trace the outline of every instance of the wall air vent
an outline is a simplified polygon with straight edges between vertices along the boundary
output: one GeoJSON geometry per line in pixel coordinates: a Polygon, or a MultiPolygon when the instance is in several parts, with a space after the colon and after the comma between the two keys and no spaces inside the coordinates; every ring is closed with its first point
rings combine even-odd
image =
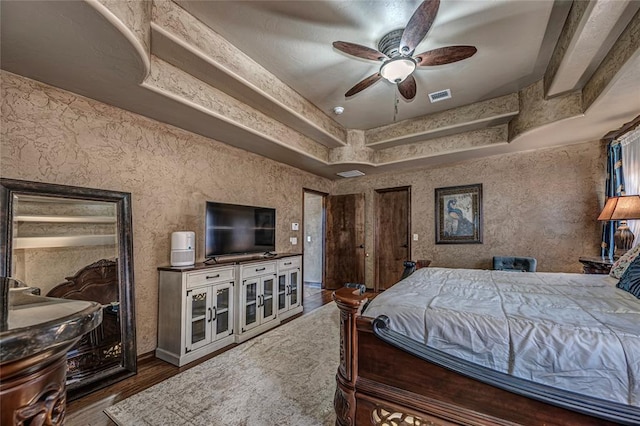
{"type": "Polygon", "coordinates": [[[436,91],[438,92],[429,93],[428,95],[430,99],[431,103],[437,102],[442,100],[449,99],[452,97],[450,89],[445,89],[447,90],[436,91]]]}
{"type": "Polygon", "coordinates": [[[345,178],[356,177],[365,175],[366,174],[358,170],[352,170],[350,171],[346,171],[337,173],[337,175],[345,178]]]}

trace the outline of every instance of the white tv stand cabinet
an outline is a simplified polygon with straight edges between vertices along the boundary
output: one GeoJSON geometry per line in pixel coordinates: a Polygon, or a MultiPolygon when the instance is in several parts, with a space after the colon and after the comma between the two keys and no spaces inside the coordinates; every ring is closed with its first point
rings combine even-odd
{"type": "Polygon", "coordinates": [[[209,264],[201,263],[186,267],[159,267],[158,346],[155,353],[157,357],[178,366],[182,366],[199,358],[231,344],[243,342],[280,324],[282,320],[302,312],[302,277],[301,272],[302,256],[298,254],[280,254],[272,257],[254,258],[209,264]]]}

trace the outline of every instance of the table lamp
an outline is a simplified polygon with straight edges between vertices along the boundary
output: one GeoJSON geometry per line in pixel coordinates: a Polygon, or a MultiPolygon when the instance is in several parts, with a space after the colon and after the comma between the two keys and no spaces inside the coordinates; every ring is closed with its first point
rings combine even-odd
{"type": "Polygon", "coordinates": [[[620,221],[618,228],[614,234],[615,256],[620,256],[631,248],[635,237],[627,225],[627,220],[636,219],[640,219],[640,195],[631,195],[627,196],[616,196],[608,198],[603,209],[598,218],[599,221],[620,221]]]}

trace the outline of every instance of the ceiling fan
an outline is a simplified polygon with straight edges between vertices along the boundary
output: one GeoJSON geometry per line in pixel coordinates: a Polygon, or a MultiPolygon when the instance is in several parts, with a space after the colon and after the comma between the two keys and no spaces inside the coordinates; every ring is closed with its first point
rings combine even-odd
{"type": "Polygon", "coordinates": [[[440,4],[440,0],[425,0],[415,11],[404,29],[394,30],[383,36],[378,45],[378,50],[354,43],[339,41],[333,42],[333,47],[345,53],[360,58],[383,62],[378,72],[367,77],[358,83],[345,93],[345,97],[349,97],[367,88],[382,78],[384,78],[397,85],[399,93],[407,100],[412,100],[416,94],[416,81],[412,74],[417,67],[440,65],[456,62],[470,57],[477,52],[476,47],[463,45],[449,46],[430,50],[417,55],[413,55],[415,48],[424,38],[433,24],[440,4]]]}

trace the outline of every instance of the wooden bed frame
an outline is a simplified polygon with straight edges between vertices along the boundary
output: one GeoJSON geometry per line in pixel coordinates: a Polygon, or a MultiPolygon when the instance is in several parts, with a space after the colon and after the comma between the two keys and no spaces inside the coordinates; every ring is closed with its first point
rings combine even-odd
{"type": "Polygon", "coordinates": [[[103,319],[101,324],[93,330],[83,336],[69,351],[67,355],[67,386],[71,390],[84,385],[84,379],[95,379],[101,372],[106,371],[122,363],[122,342],[119,312],[110,303],[119,301],[119,290],[118,265],[116,260],[102,259],[84,267],[71,277],[65,277],[66,281],[54,287],[47,293],[47,297],[92,301],[100,303],[103,307],[103,319]]]}
{"type": "Polygon", "coordinates": [[[388,329],[386,317],[376,319],[360,315],[367,298],[360,288],[345,287],[334,292],[333,297],[340,310],[340,363],[336,377],[337,385],[334,400],[337,425],[450,425],[454,424],[475,425],[587,425],[640,424],[640,408],[606,401],[538,384],[479,366],[426,347],[388,329]]]}

